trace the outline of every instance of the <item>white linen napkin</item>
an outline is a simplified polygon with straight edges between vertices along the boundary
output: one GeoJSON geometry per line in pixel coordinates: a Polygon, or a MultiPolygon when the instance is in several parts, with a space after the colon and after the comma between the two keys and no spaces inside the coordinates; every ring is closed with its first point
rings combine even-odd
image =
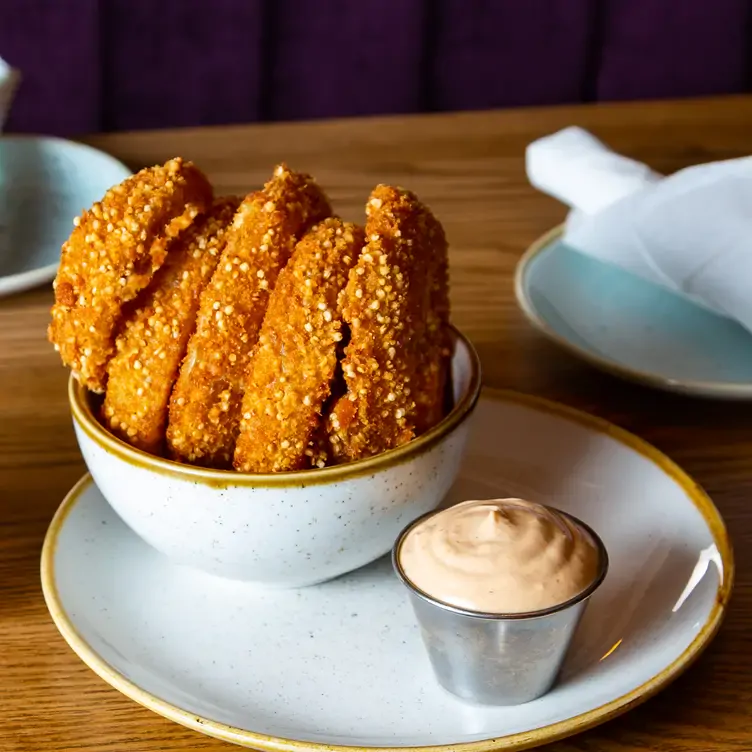
{"type": "Polygon", "coordinates": [[[12,68],[0,57],[0,131],[1,133],[9,111],[14,94],[20,79],[19,72],[12,68]]]}
{"type": "Polygon", "coordinates": [[[743,158],[690,167],[664,178],[643,164],[614,153],[584,129],[571,127],[531,143],[526,152],[527,176],[533,186],[567,204],[570,208],[563,240],[575,250],[619,267],[680,294],[713,311],[736,320],[752,332],[752,158],[743,158]]]}

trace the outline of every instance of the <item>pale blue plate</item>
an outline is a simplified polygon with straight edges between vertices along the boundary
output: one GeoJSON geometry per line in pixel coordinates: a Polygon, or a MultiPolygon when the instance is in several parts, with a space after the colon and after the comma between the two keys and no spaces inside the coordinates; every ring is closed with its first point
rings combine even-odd
{"type": "Polygon", "coordinates": [[[87,146],[59,139],[43,137],[1,136],[0,141],[0,297],[51,281],[56,274],[62,244],[72,232],[72,219],[101,198],[108,189],[132,174],[126,166],[104,153],[87,146]]]}
{"type": "Polygon", "coordinates": [[[557,228],[536,242],[524,255],[517,266],[515,284],[518,303],[531,323],[551,340],[594,365],[621,377],[677,392],[715,398],[752,399],[752,335],[737,323],[712,313],[672,293],[612,266],[578,253],[560,241],[561,228],[557,228]]]}

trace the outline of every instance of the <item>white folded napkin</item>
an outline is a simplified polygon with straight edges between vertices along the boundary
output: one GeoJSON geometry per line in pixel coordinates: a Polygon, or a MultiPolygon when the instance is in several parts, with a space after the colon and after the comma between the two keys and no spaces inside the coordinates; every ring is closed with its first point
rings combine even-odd
{"type": "Polygon", "coordinates": [[[572,127],[530,143],[526,153],[527,176],[533,186],[567,204],[572,210],[567,218],[564,240],[569,246],[592,257],[616,265],[651,282],[659,284],[711,310],[736,320],[752,332],[752,158],[743,158],[690,167],[665,178],[642,164],[615,153],[582,128],[572,127]]]}
{"type": "Polygon", "coordinates": [[[8,114],[14,94],[20,79],[19,72],[12,68],[0,57],[0,132],[2,132],[3,126],[8,114]]]}

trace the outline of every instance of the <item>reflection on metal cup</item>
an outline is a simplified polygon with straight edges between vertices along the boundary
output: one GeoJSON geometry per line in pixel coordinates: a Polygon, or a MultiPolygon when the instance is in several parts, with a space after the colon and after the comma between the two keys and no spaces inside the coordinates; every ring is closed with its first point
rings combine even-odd
{"type": "Polygon", "coordinates": [[[434,673],[440,685],[449,692],[467,701],[489,705],[518,705],[534,700],[549,691],[555,682],[571,642],[589,599],[604,579],[608,568],[608,557],[603,543],[588,526],[569,515],[570,519],[586,531],[593,539],[599,554],[599,571],[593,582],[579,594],[564,603],[536,612],[501,614],[482,613],[455,607],[434,598],[419,589],[407,578],[399,560],[400,546],[407,533],[430,515],[425,515],[402,532],[394,547],[392,557],[395,571],[408,590],[410,599],[434,673]]]}

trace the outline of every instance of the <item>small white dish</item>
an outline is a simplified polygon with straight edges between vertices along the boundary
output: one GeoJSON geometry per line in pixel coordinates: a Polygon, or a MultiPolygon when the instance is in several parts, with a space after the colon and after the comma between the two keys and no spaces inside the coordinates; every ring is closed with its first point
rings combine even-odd
{"type": "Polygon", "coordinates": [[[107,501],[137,534],[176,563],[188,565],[211,574],[271,587],[301,587],[336,577],[371,562],[390,551],[402,527],[440,504],[457,477],[471,420],[481,389],[480,361],[470,342],[453,328],[452,382],[454,406],[441,422],[411,442],[369,458],[320,469],[265,474],[206,469],[163,459],[134,448],[109,433],[97,420],[98,400],[71,376],[69,383],[69,397],[75,431],[86,465],[107,501]]]}
{"type": "Polygon", "coordinates": [[[52,280],[56,274],[62,245],[72,231],[72,219],[100,198],[111,187],[132,174],[127,167],[108,155],[89,146],[55,138],[23,136],[0,136],[0,297],[32,288],[52,280]]]}
{"type": "Polygon", "coordinates": [[[752,399],[752,334],[736,322],[713,313],[671,292],[615,267],[575,251],[561,242],[562,227],[549,232],[533,244],[518,263],[515,278],[516,298],[523,312],[535,328],[558,345],[595,366],[625,379],[684,394],[717,399],[752,399]]]}
{"type": "Polygon", "coordinates": [[[576,733],[613,717],[651,696],[686,669],[713,638],[726,610],[733,582],[733,556],[723,521],[712,502],[684,472],[647,443],[600,419],[539,399],[511,393],[492,393],[479,404],[460,478],[448,501],[510,495],[535,499],[573,513],[600,533],[609,553],[611,570],[592,600],[576,635],[560,681],[548,695],[514,709],[465,705],[440,689],[434,680],[406,593],[386,558],[336,580],[300,590],[260,590],[172,564],[133,533],[112,510],[88,476],[72,490],[51,523],[42,552],[42,585],[51,616],[69,645],[103,679],[134,700],[179,723],[211,736],[269,752],[431,747],[442,752],[480,752],[528,748],[576,733]]]}

